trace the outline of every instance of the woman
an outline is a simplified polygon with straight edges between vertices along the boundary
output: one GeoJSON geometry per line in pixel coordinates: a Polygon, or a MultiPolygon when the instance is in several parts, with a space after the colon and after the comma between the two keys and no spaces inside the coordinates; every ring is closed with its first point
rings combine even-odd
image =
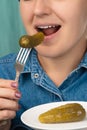
{"type": "Polygon", "coordinates": [[[34,106],[45,103],[59,101],[67,101],[71,100],[76,101],[87,101],[87,55],[86,51],[87,47],[87,0],[72,0],[74,1],[66,0],[20,0],[20,11],[21,15],[27,34],[30,35],[36,34],[39,31],[43,32],[45,36],[44,41],[38,46],[33,49],[32,50],[29,57],[27,61],[23,72],[20,76],[19,83],[15,82],[15,69],[14,67],[16,56],[15,54],[11,54],[0,59],[0,105],[0,122],[1,120],[0,130],[18,130],[16,129],[30,130],[30,128],[23,125],[20,119],[21,114],[26,110],[34,106]],[[2,121],[6,120],[6,122],[2,121]]]}

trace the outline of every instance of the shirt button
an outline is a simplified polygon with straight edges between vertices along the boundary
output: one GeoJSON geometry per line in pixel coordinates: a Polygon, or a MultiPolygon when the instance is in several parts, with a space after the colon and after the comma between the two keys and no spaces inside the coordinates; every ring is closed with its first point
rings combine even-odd
{"type": "Polygon", "coordinates": [[[34,78],[38,78],[39,76],[39,74],[37,72],[35,75],[34,73],[34,78]]]}

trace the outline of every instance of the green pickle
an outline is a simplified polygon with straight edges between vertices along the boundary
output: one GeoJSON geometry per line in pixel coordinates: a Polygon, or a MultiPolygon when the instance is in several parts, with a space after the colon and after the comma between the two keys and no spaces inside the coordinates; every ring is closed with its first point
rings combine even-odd
{"type": "Polygon", "coordinates": [[[44,34],[41,32],[36,33],[35,35],[31,36],[27,35],[23,35],[19,40],[19,45],[24,48],[32,48],[40,44],[44,39],[44,34]]]}
{"type": "Polygon", "coordinates": [[[46,112],[43,113],[39,115],[39,121],[42,123],[59,123],[74,122],[83,120],[86,116],[86,112],[82,105],[78,103],[67,103],[69,104],[62,105],[58,107],[51,109],[46,112]]]}

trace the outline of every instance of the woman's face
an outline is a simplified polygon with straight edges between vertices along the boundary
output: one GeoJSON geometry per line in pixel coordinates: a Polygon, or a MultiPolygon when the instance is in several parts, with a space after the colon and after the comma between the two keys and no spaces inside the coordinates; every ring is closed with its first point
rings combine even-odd
{"type": "Polygon", "coordinates": [[[37,47],[36,48],[36,49],[40,55],[48,57],[56,57],[61,56],[67,54],[72,50],[81,46],[86,42],[87,18],[87,0],[20,0],[20,10],[23,22],[26,30],[29,35],[32,35],[38,32],[38,31],[42,31],[44,33],[45,37],[45,38],[42,44],[37,47]]]}

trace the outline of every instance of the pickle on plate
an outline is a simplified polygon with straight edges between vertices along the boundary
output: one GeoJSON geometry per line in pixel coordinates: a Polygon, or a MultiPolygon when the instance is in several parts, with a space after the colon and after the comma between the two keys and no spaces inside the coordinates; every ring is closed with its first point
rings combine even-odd
{"type": "Polygon", "coordinates": [[[43,113],[39,115],[39,121],[42,123],[59,123],[74,122],[83,120],[86,116],[86,112],[82,105],[78,103],[68,103],[64,105],[61,105],[61,106],[48,110],[48,111],[43,113]]]}
{"type": "Polygon", "coordinates": [[[39,32],[31,36],[27,35],[23,35],[19,40],[19,45],[24,48],[32,48],[40,44],[44,39],[44,34],[41,32],[39,32]]]}

